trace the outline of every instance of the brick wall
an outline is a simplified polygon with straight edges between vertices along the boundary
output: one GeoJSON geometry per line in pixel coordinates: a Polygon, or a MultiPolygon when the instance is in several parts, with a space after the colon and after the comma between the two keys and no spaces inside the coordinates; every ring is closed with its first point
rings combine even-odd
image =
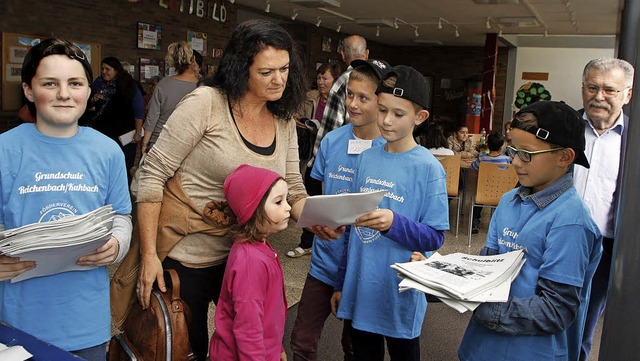
{"type": "MultiPolygon", "coordinates": [[[[170,43],[186,39],[186,32],[190,30],[206,32],[208,36],[207,46],[209,53],[205,58],[205,64],[217,64],[217,59],[211,58],[211,48],[223,48],[230,33],[236,25],[238,8],[243,6],[224,1],[227,15],[226,23],[188,13],[188,5],[183,13],[176,10],[172,11],[160,7],[157,0],[144,0],[138,3],[130,3],[125,0],[49,0],[45,1],[31,0],[0,0],[0,31],[41,36],[59,36],[79,41],[101,43],[103,56],[114,56],[135,65],[138,73],[138,58],[143,57],[162,60],[170,43]],[[162,51],[138,49],[136,45],[137,21],[163,25],[162,51]]],[[[425,75],[433,77],[434,87],[432,114],[437,115],[448,115],[454,118],[463,118],[466,104],[466,88],[468,81],[480,75],[482,71],[483,47],[396,47],[369,41],[370,57],[385,59],[392,65],[405,64],[414,67],[425,75]],[[441,87],[442,78],[450,82],[448,90],[441,87]]],[[[277,18],[302,47],[307,65],[307,72],[311,80],[315,80],[315,64],[336,60],[344,70],[346,66],[336,51],[339,41],[348,35],[324,28],[318,28],[311,24],[296,23],[281,17],[277,18]],[[331,37],[330,53],[322,51],[323,37],[331,37]]],[[[501,124],[507,59],[506,50],[500,52],[498,59],[498,72],[496,78],[497,95],[493,129],[498,130],[501,124]]],[[[15,111],[0,111],[0,133],[19,124],[15,111]]],[[[216,3],[220,5],[223,1],[204,0],[211,10],[216,3]]],[[[256,13],[256,16],[264,17],[264,13],[256,13]]]]}

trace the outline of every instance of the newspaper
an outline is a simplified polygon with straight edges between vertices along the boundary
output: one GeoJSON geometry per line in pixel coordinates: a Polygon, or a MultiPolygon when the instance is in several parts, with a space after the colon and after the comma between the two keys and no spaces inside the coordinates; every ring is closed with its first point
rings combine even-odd
{"type": "Polygon", "coordinates": [[[17,282],[35,277],[49,275],[67,271],[92,269],[96,267],[76,265],[77,258],[93,252],[104,244],[110,239],[114,213],[111,205],[107,205],[85,214],[76,216],[68,216],[54,221],[31,224],[17,228],[0,231],[0,255],[16,257],[23,261],[35,261],[37,266],[33,269],[23,273],[11,279],[11,282],[17,282]]]}
{"type": "Polygon", "coordinates": [[[399,263],[390,266],[403,276],[425,286],[430,290],[438,292],[449,298],[464,301],[485,302],[489,300],[493,300],[492,295],[503,283],[513,280],[520,270],[524,262],[522,250],[491,256],[477,256],[460,253],[456,253],[443,256],[436,252],[427,261],[399,263]]]}

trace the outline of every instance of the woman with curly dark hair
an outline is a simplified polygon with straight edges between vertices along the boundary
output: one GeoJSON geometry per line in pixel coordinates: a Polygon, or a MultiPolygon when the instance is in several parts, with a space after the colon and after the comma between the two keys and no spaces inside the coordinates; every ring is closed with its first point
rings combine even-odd
{"type": "MultiPolygon", "coordinates": [[[[183,98],[169,118],[156,143],[149,152],[141,168],[137,198],[140,251],[132,250],[121,266],[112,283],[114,323],[119,326],[126,314],[129,299],[126,295],[133,292],[138,263],[137,296],[143,307],[148,307],[152,285],[156,281],[164,290],[163,268],[175,268],[181,279],[181,297],[190,305],[193,320],[189,330],[190,341],[198,360],[205,360],[208,346],[207,313],[210,302],[218,299],[226,261],[232,242],[227,232],[235,220],[227,205],[223,191],[224,179],[240,165],[245,164],[270,169],[284,178],[288,188],[287,202],[292,205],[291,216],[296,220],[301,212],[306,194],[299,171],[296,126],[293,116],[305,98],[305,76],[295,42],[282,27],[265,20],[250,20],[239,25],[231,35],[215,77],[204,80],[204,84],[183,98]]],[[[328,238],[337,238],[338,234],[327,227],[316,227],[316,231],[328,238]]]]}
{"type": "Polygon", "coordinates": [[[105,57],[101,63],[101,74],[91,85],[92,94],[89,103],[89,110],[81,119],[80,124],[90,126],[116,141],[124,153],[127,170],[133,167],[136,154],[136,143],[142,139],[142,125],[144,117],[144,103],[142,94],[135,79],[124,69],[119,59],[112,57],[105,57]],[[133,142],[128,144],[122,144],[118,137],[135,129],[133,142]]]}

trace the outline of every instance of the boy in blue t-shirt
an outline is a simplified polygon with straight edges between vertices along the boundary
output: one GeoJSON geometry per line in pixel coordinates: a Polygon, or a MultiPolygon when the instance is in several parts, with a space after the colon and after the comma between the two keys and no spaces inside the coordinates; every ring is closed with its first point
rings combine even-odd
{"type": "MultiPolygon", "coordinates": [[[[502,153],[502,147],[504,143],[504,138],[500,133],[494,132],[487,137],[487,144],[489,149],[489,153],[481,153],[475,161],[471,165],[472,169],[478,171],[480,166],[480,162],[484,162],[500,164],[508,164],[512,161],[510,157],[502,153]]],[[[481,224],[481,213],[483,208],[479,207],[474,207],[473,212],[472,231],[473,235],[479,233],[479,228],[481,224]]]]}
{"type": "MultiPolygon", "coordinates": [[[[356,60],[351,63],[352,69],[347,87],[346,109],[349,114],[350,123],[329,133],[322,139],[311,174],[313,178],[323,182],[323,194],[339,194],[351,191],[358,155],[364,150],[384,143],[377,125],[378,109],[376,90],[379,80],[390,67],[385,61],[368,59],[370,60],[356,60]]],[[[330,301],[337,281],[337,272],[344,245],[343,234],[340,239],[331,242],[315,239],[313,243],[310,269],[305,282],[291,338],[291,348],[295,359],[317,360],[317,347],[324,324],[331,311],[330,301]]],[[[348,327],[344,327],[342,343],[346,361],[352,354],[348,327]]]]}
{"type": "Polygon", "coordinates": [[[584,122],[576,111],[562,102],[542,101],[533,104],[519,111],[511,125],[512,146],[506,147],[522,185],[503,196],[492,218],[486,243],[480,254],[500,254],[524,248],[526,261],[520,273],[512,283],[508,301],[503,303],[484,303],[477,308],[470,321],[458,352],[460,360],[578,360],[591,280],[602,251],[600,232],[573,186],[572,176],[569,170],[573,163],[589,168],[585,155],[584,122]]]}
{"type": "Polygon", "coordinates": [[[358,218],[346,232],[346,247],[341,264],[341,276],[332,299],[332,308],[339,318],[351,320],[350,329],[355,360],[380,361],[384,359],[385,341],[392,360],[420,360],[419,337],[427,306],[424,294],[414,290],[398,293],[399,278],[390,265],[408,260],[413,251],[426,252],[440,248],[444,241],[444,231],[449,228],[445,171],[439,161],[425,148],[418,145],[412,135],[414,128],[428,118],[428,85],[425,78],[414,69],[406,66],[397,66],[390,70],[378,87],[378,127],[387,144],[364,151],[359,157],[353,188],[353,192],[387,191],[376,211],[358,218]]]}
{"type": "Polygon", "coordinates": [[[90,95],[91,65],[84,53],[76,45],[61,39],[51,38],[44,40],[30,49],[24,59],[21,76],[24,95],[35,107],[36,124],[23,124],[0,135],[0,230],[20,227],[28,224],[43,223],[74,215],[82,215],[110,203],[115,213],[110,239],[97,249],[77,259],[76,264],[86,266],[85,270],[64,272],[12,282],[12,278],[39,266],[33,259],[0,255],[0,320],[14,327],[89,361],[106,360],[106,342],[111,338],[111,328],[108,265],[122,260],[129,249],[132,229],[130,214],[131,206],[124,155],[116,143],[104,135],[90,128],[78,126],[78,120],[84,112],[90,95]]]}

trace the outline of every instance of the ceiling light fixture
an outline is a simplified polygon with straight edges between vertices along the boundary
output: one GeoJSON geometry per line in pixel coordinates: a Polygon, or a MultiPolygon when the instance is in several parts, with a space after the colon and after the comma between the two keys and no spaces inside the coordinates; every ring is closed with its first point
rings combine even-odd
{"type": "Polygon", "coordinates": [[[298,4],[305,7],[312,8],[316,8],[324,6],[329,6],[339,8],[341,4],[339,0],[287,0],[291,3],[298,4]]]}
{"type": "Polygon", "coordinates": [[[376,37],[379,37],[380,33],[380,28],[378,25],[376,28],[376,37]]]}
{"type": "Polygon", "coordinates": [[[336,29],[336,32],[340,33],[342,26],[339,22],[336,29]]]}
{"type": "Polygon", "coordinates": [[[332,9],[324,7],[318,7],[317,9],[330,14],[348,20],[353,21],[356,19],[352,17],[344,14],[332,9]]]}
{"type": "Polygon", "coordinates": [[[317,18],[316,27],[320,27],[322,21],[320,17],[318,16],[317,18]]]}
{"type": "Polygon", "coordinates": [[[294,21],[295,21],[298,16],[298,10],[296,9],[294,9],[294,12],[292,16],[291,15],[291,20],[294,21]]]}
{"type": "Polygon", "coordinates": [[[266,2],[266,6],[264,11],[267,13],[270,13],[270,1],[268,0],[266,2]]]}

